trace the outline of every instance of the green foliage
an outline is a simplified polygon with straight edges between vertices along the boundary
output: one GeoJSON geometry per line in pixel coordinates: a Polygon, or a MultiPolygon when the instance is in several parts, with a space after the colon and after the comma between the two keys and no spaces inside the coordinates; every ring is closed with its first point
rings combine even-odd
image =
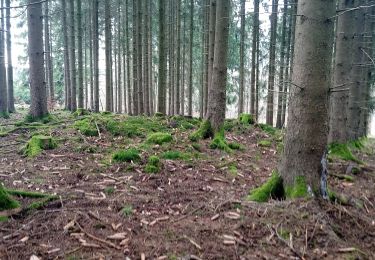
{"type": "Polygon", "coordinates": [[[94,122],[90,119],[86,118],[75,122],[74,127],[80,131],[83,135],[88,136],[98,136],[98,131],[94,122]]]}
{"type": "Polygon", "coordinates": [[[254,124],[255,122],[253,115],[244,113],[243,113],[241,114],[240,114],[239,118],[239,122],[242,124],[246,125],[250,124],[254,124]]]}
{"type": "Polygon", "coordinates": [[[282,177],[277,173],[275,172],[274,171],[270,179],[265,183],[261,186],[251,191],[249,197],[248,195],[248,200],[259,202],[266,202],[271,198],[277,199],[281,199],[285,197],[285,192],[284,190],[282,177]]]}
{"type": "Polygon", "coordinates": [[[133,209],[132,205],[123,205],[125,206],[121,209],[120,214],[125,217],[130,217],[133,213],[133,209]]]}
{"type": "Polygon", "coordinates": [[[234,176],[236,176],[238,172],[237,168],[234,164],[230,164],[232,165],[229,165],[228,169],[229,173],[233,175],[234,176]]]}
{"type": "Polygon", "coordinates": [[[160,160],[158,156],[153,155],[148,158],[148,162],[145,168],[145,172],[148,173],[158,173],[160,170],[160,164],[161,166],[160,160]]]}
{"type": "Polygon", "coordinates": [[[0,183],[0,211],[12,209],[20,207],[20,205],[16,200],[12,199],[2,185],[0,183]]]}
{"type": "Polygon", "coordinates": [[[173,122],[176,126],[177,127],[188,130],[191,129],[192,129],[199,125],[200,123],[199,119],[194,118],[190,118],[182,116],[177,115],[172,117],[171,118],[171,122],[173,122]]]}
{"type": "Polygon", "coordinates": [[[116,162],[125,162],[138,161],[141,159],[138,150],[133,148],[130,148],[130,149],[119,151],[113,154],[113,155],[112,159],[116,162]]]}
{"type": "Polygon", "coordinates": [[[271,135],[273,135],[277,134],[278,131],[279,130],[267,124],[259,124],[259,127],[265,132],[271,135]]]}
{"type": "Polygon", "coordinates": [[[270,147],[272,146],[272,142],[269,140],[260,140],[262,141],[258,142],[258,146],[261,147],[270,147]]]}
{"type": "Polygon", "coordinates": [[[164,143],[168,143],[172,141],[173,139],[171,134],[167,133],[158,132],[156,133],[150,134],[147,138],[147,143],[151,143],[161,145],[164,143]]]}
{"type": "Polygon", "coordinates": [[[56,196],[48,195],[50,196],[47,196],[43,199],[39,201],[34,202],[27,206],[28,207],[24,210],[27,212],[43,208],[44,207],[50,202],[58,199],[60,197],[56,196]]]}
{"type": "Polygon", "coordinates": [[[189,139],[194,142],[195,142],[201,139],[205,139],[213,136],[213,130],[209,121],[207,120],[206,120],[202,122],[200,128],[189,136],[189,139]]]}
{"type": "Polygon", "coordinates": [[[44,150],[48,150],[53,149],[57,147],[57,144],[55,140],[51,136],[35,135],[28,142],[25,148],[24,149],[24,154],[29,157],[34,157],[41,153],[44,150]]]}
{"type": "Polygon", "coordinates": [[[153,115],[156,117],[164,117],[165,115],[164,114],[160,112],[157,112],[153,115]]]}
{"type": "Polygon", "coordinates": [[[285,189],[286,197],[294,199],[295,198],[300,198],[308,196],[308,190],[306,182],[304,177],[302,176],[298,176],[295,178],[294,185],[292,186],[286,186],[285,189]]]}
{"type": "Polygon", "coordinates": [[[333,143],[329,145],[329,155],[333,157],[339,158],[343,160],[349,161],[360,162],[353,154],[350,149],[348,145],[348,144],[337,143],[333,143]]]}

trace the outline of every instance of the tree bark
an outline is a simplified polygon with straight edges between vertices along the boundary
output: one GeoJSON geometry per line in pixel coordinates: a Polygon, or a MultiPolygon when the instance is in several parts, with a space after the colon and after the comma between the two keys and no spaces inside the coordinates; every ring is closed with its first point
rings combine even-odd
{"type": "Polygon", "coordinates": [[[158,110],[157,110],[159,113],[166,114],[166,67],[165,32],[165,0],[159,0],[159,42],[158,49],[159,53],[158,84],[158,110]]]}
{"type": "Polygon", "coordinates": [[[133,0],[133,8],[132,13],[133,11],[132,22],[132,36],[133,34],[132,41],[133,51],[132,55],[133,69],[133,115],[138,115],[139,113],[139,100],[138,81],[138,68],[137,64],[138,60],[138,54],[137,52],[142,50],[138,50],[137,39],[138,38],[137,31],[137,4],[138,0],[133,0]]]}
{"type": "Polygon", "coordinates": [[[144,17],[144,27],[143,38],[144,60],[143,64],[144,74],[144,113],[149,116],[150,114],[150,100],[149,102],[150,94],[150,83],[151,79],[149,77],[149,50],[148,46],[149,40],[149,22],[148,24],[149,18],[149,1],[147,0],[144,3],[143,7],[144,7],[143,13],[144,17]]]}
{"type": "Polygon", "coordinates": [[[250,106],[250,112],[252,115],[256,115],[256,95],[257,97],[256,88],[257,84],[256,83],[256,70],[257,62],[256,64],[257,44],[257,33],[259,33],[259,0],[254,0],[254,7],[253,22],[252,43],[252,53],[251,62],[252,66],[251,71],[251,88],[250,93],[251,91],[250,106]]]}
{"type": "Polygon", "coordinates": [[[70,27],[69,34],[70,41],[69,48],[70,71],[71,89],[71,111],[76,111],[77,107],[77,101],[76,70],[76,65],[75,34],[75,11],[74,2],[75,1],[71,0],[67,3],[69,3],[69,29],[70,27]]]}
{"type": "Polygon", "coordinates": [[[84,95],[83,76],[83,40],[82,36],[83,32],[82,23],[82,2],[81,0],[77,0],[77,42],[78,62],[78,108],[84,108],[84,95]]]}
{"type": "Polygon", "coordinates": [[[194,26],[194,1],[190,0],[190,22],[189,51],[189,68],[188,77],[189,75],[188,84],[188,115],[192,117],[192,105],[193,85],[193,46],[194,26]]]}
{"type": "Polygon", "coordinates": [[[8,115],[8,98],[7,87],[6,76],[5,57],[5,44],[4,21],[5,19],[4,14],[4,10],[3,8],[4,4],[3,0],[1,0],[1,7],[2,7],[1,11],[0,36],[0,117],[7,117],[8,115]]]}
{"type": "Polygon", "coordinates": [[[181,76],[181,47],[181,0],[177,0],[176,13],[177,11],[176,17],[177,15],[177,22],[176,29],[177,33],[176,38],[176,57],[176,84],[175,103],[175,112],[176,114],[180,114],[181,99],[181,84],[180,80],[181,76]]]}
{"type": "Polygon", "coordinates": [[[240,33],[240,59],[239,80],[239,91],[238,114],[239,116],[242,112],[243,114],[244,102],[244,72],[245,46],[244,41],[245,43],[245,0],[241,0],[240,20],[241,24],[240,33]]]}
{"type": "Polygon", "coordinates": [[[105,0],[105,59],[106,63],[105,67],[105,71],[106,93],[106,111],[112,111],[112,107],[111,88],[112,88],[111,81],[111,65],[112,67],[111,58],[111,21],[110,4],[110,0],[105,0]]]}
{"type": "MultiPolygon", "coordinates": [[[[10,8],[10,0],[6,0],[6,8],[7,6],[6,13],[6,28],[7,50],[7,79],[8,101],[8,109],[10,113],[15,112],[14,97],[14,90],[13,73],[12,52],[12,41],[11,37],[10,8]]],[[[51,89],[52,94],[53,93],[53,89],[51,89]]]]}
{"type": "Polygon", "coordinates": [[[317,194],[320,189],[320,181],[322,168],[321,161],[327,145],[328,125],[328,93],[330,85],[333,44],[333,30],[334,22],[332,18],[335,14],[335,0],[300,0],[298,3],[298,16],[296,25],[295,52],[289,109],[287,129],[284,150],[279,168],[279,172],[283,178],[285,186],[294,185],[298,177],[304,177],[307,185],[317,194]]]}
{"type": "Polygon", "coordinates": [[[137,22],[137,72],[138,94],[138,110],[139,114],[143,114],[144,112],[144,94],[143,73],[143,69],[142,71],[143,66],[142,61],[143,63],[142,40],[142,10],[143,12],[142,5],[142,1],[137,1],[137,13],[138,11],[137,19],[136,24],[137,22]]]}
{"type": "Polygon", "coordinates": [[[67,12],[66,14],[67,7],[66,2],[65,0],[61,0],[62,14],[63,37],[64,47],[64,74],[65,96],[65,107],[67,110],[71,110],[71,83],[70,67],[69,46],[68,28],[67,17],[67,12]]]}
{"type": "Polygon", "coordinates": [[[43,26],[42,3],[38,0],[29,0],[28,3],[29,5],[27,9],[28,35],[28,45],[30,88],[31,102],[29,114],[33,119],[37,119],[45,116],[48,114],[47,103],[45,79],[44,62],[43,37],[43,26]]]}
{"type": "Polygon", "coordinates": [[[92,32],[93,40],[93,62],[94,82],[94,110],[95,112],[99,112],[99,105],[100,101],[99,92],[99,41],[98,20],[98,0],[94,0],[93,3],[93,22],[92,20],[93,28],[93,34],[92,32]]]}

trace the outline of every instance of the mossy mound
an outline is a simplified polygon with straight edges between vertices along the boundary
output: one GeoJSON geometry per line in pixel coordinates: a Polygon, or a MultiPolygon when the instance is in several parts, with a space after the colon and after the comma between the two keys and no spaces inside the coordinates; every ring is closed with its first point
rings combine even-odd
{"type": "Polygon", "coordinates": [[[16,208],[20,207],[20,204],[15,200],[10,197],[8,193],[0,183],[0,211],[13,209],[16,208]]]}
{"type": "Polygon", "coordinates": [[[295,178],[295,181],[293,186],[286,186],[285,189],[286,197],[294,199],[297,198],[307,197],[308,195],[308,188],[304,177],[303,176],[299,176],[295,178]]]}
{"type": "Polygon", "coordinates": [[[269,140],[262,140],[258,142],[258,146],[261,147],[270,147],[272,146],[272,142],[269,140]]]}
{"type": "Polygon", "coordinates": [[[171,123],[168,125],[172,125],[176,126],[173,128],[180,128],[186,130],[194,129],[195,127],[199,126],[200,122],[200,120],[195,118],[191,118],[177,115],[172,117],[171,116],[170,121],[171,123]]]}
{"type": "Polygon", "coordinates": [[[333,143],[329,145],[329,155],[332,159],[332,157],[337,158],[348,161],[352,161],[360,163],[360,160],[355,157],[352,152],[348,145],[348,144],[337,143],[333,143]]]}
{"type": "Polygon", "coordinates": [[[153,155],[148,158],[148,162],[145,168],[145,172],[148,173],[158,173],[160,170],[161,164],[160,160],[158,156],[153,155]]]}
{"type": "Polygon", "coordinates": [[[36,135],[35,134],[28,142],[25,148],[24,149],[24,154],[29,157],[34,157],[41,153],[44,150],[49,150],[53,149],[57,147],[57,143],[56,142],[53,138],[52,136],[36,135]]]}
{"type": "Polygon", "coordinates": [[[271,135],[276,135],[278,133],[278,129],[275,128],[267,124],[259,124],[259,127],[265,132],[271,135]]]}
{"type": "Polygon", "coordinates": [[[266,202],[271,198],[276,199],[280,199],[285,198],[285,193],[283,185],[283,181],[281,176],[278,173],[274,172],[267,182],[266,182],[261,186],[252,190],[250,194],[247,199],[252,201],[259,202],[266,202]]]}
{"type": "Polygon", "coordinates": [[[172,141],[173,140],[172,135],[168,133],[158,132],[156,133],[150,134],[147,138],[147,143],[151,143],[161,145],[164,143],[168,143],[172,141]]]}
{"type": "Polygon", "coordinates": [[[240,123],[245,125],[254,124],[255,122],[253,115],[244,113],[241,113],[239,117],[239,121],[240,123]]]}
{"type": "Polygon", "coordinates": [[[33,116],[29,114],[25,116],[24,123],[28,123],[39,122],[43,124],[51,123],[52,122],[57,121],[55,117],[50,114],[47,114],[43,116],[37,117],[33,117],[33,116]]]}
{"type": "Polygon", "coordinates": [[[75,121],[74,127],[80,131],[83,135],[88,136],[98,136],[98,134],[99,134],[96,126],[92,119],[86,118],[87,119],[80,120],[76,122],[75,121]]]}
{"type": "Polygon", "coordinates": [[[113,154],[112,159],[116,162],[124,162],[139,161],[141,158],[137,149],[131,148],[130,149],[119,151],[113,154]]]}
{"type": "Polygon", "coordinates": [[[86,115],[90,115],[91,113],[91,112],[85,109],[81,108],[77,109],[73,114],[74,117],[84,116],[86,115]]]}
{"type": "Polygon", "coordinates": [[[213,149],[217,149],[222,150],[228,153],[232,152],[232,150],[228,144],[225,139],[224,133],[224,129],[223,129],[216,133],[215,133],[214,137],[211,143],[210,144],[210,148],[213,149]]]}
{"type": "Polygon", "coordinates": [[[195,142],[201,139],[206,139],[213,136],[214,134],[213,130],[209,121],[207,120],[206,120],[202,122],[199,129],[190,135],[189,138],[191,141],[195,142]]]}
{"type": "Polygon", "coordinates": [[[167,151],[163,153],[161,157],[164,159],[171,160],[186,160],[190,158],[190,156],[189,154],[178,151],[167,151]]]}

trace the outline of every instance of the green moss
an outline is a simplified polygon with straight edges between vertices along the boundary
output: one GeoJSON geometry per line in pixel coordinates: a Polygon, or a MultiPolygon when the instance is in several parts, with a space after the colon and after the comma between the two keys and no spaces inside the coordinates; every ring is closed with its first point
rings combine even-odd
{"type": "Polygon", "coordinates": [[[228,144],[229,148],[233,149],[234,150],[243,150],[244,148],[242,145],[236,142],[232,142],[228,144]]]}
{"type": "Polygon", "coordinates": [[[113,187],[106,187],[104,190],[105,193],[109,195],[113,194],[115,192],[115,188],[113,187]]]}
{"type": "Polygon", "coordinates": [[[196,143],[193,143],[192,146],[196,151],[201,152],[202,150],[200,144],[196,143]]]}
{"type": "Polygon", "coordinates": [[[354,156],[349,147],[348,144],[337,143],[333,143],[329,145],[329,154],[331,157],[338,158],[348,161],[352,161],[360,163],[360,160],[359,160],[354,156]]]}
{"type": "Polygon", "coordinates": [[[214,135],[213,130],[209,121],[207,120],[206,120],[202,122],[200,128],[189,136],[189,139],[194,142],[195,142],[201,139],[205,139],[213,136],[214,135]]]}
{"type": "Polygon", "coordinates": [[[6,216],[0,216],[0,223],[3,222],[5,222],[9,220],[10,219],[6,216]]]}
{"type": "Polygon", "coordinates": [[[260,140],[262,141],[258,142],[258,146],[261,147],[270,147],[272,146],[272,142],[269,140],[260,140]]]}
{"type": "Polygon", "coordinates": [[[34,157],[41,153],[44,150],[48,150],[53,149],[57,147],[57,144],[55,140],[51,136],[35,135],[28,142],[26,146],[23,150],[24,150],[24,154],[29,157],[34,157]]]}
{"type": "Polygon", "coordinates": [[[34,202],[27,206],[25,210],[23,211],[29,212],[31,211],[40,209],[45,207],[49,202],[54,201],[60,198],[57,196],[49,196],[47,197],[46,197],[42,200],[34,202]]]}
{"type": "Polygon", "coordinates": [[[183,153],[179,151],[167,151],[163,153],[162,156],[163,159],[172,160],[185,160],[190,158],[190,157],[187,153],[183,153]]]}
{"type": "Polygon", "coordinates": [[[164,114],[160,112],[157,112],[153,115],[156,117],[164,117],[165,115],[164,114]]]}
{"type": "Polygon", "coordinates": [[[43,193],[37,192],[24,191],[20,190],[16,190],[6,189],[6,192],[11,195],[20,197],[29,198],[45,198],[51,196],[51,195],[43,193]]]}
{"type": "Polygon", "coordinates": [[[259,124],[259,127],[265,132],[271,135],[273,135],[277,134],[278,131],[279,130],[267,124],[259,124]]]}
{"type": "Polygon", "coordinates": [[[4,137],[8,135],[10,133],[6,132],[0,131],[0,137],[4,137]]]}
{"type": "Polygon", "coordinates": [[[113,154],[112,159],[116,162],[125,162],[138,161],[141,159],[138,150],[133,148],[130,148],[130,149],[119,151],[113,154]]]}
{"type": "Polygon", "coordinates": [[[20,207],[20,205],[16,200],[12,199],[1,184],[0,185],[0,211],[12,209],[20,207]]]}
{"type": "Polygon", "coordinates": [[[333,191],[329,189],[328,190],[328,196],[331,202],[338,203],[344,205],[350,205],[350,199],[346,196],[344,194],[340,194],[333,191]]]}
{"type": "Polygon", "coordinates": [[[120,212],[122,216],[126,217],[130,217],[133,213],[133,209],[132,205],[124,205],[124,206],[121,210],[120,212]]]}
{"type": "Polygon", "coordinates": [[[156,166],[148,164],[145,166],[145,172],[148,173],[158,173],[160,170],[160,168],[156,166]]]}
{"type": "Polygon", "coordinates": [[[308,188],[304,177],[303,176],[299,176],[295,178],[294,185],[292,186],[286,186],[285,189],[286,197],[294,199],[297,198],[307,197],[308,195],[308,188]]]}
{"type": "Polygon", "coordinates": [[[86,115],[90,115],[91,113],[91,112],[87,110],[82,108],[78,108],[73,114],[74,117],[77,117],[86,115]]]}
{"type": "Polygon", "coordinates": [[[160,160],[158,156],[153,155],[148,158],[148,162],[145,168],[145,172],[148,173],[158,173],[160,170],[160,164],[161,166],[160,160]]]}
{"type": "Polygon", "coordinates": [[[231,164],[228,168],[229,173],[234,176],[237,176],[238,171],[236,166],[232,164],[232,166],[231,164]]]}
{"type": "Polygon", "coordinates": [[[341,180],[343,180],[349,182],[354,182],[354,177],[349,175],[342,175],[334,174],[331,176],[333,176],[341,180]]]}
{"type": "Polygon", "coordinates": [[[24,120],[25,123],[40,122],[44,124],[45,124],[56,121],[55,116],[54,118],[51,114],[47,114],[43,116],[39,117],[33,117],[32,115],[28,114],[26,116],[24,120]]]}
{"type": "Polygon", "coordinates": [[[158,166],[160,164],[160,160],[158,156],[153,155],[148,158],[148,163],[152,165],[158,166]]]}
{"type": "Polygon", "coordinates": [[[210,144],[210,148],[213,149],[217,149],[222,150],[228,153],[231,153],[232,151],[232,150],[229,146],[225,139],[224,133],[224,129],[222,129],[216,133],[215,134],[213,139],[211,143],[210,144]]]}
{"type": "Polygon", "coordinates": [[[87,119],[80,120],[75,122],[74,127],[80,131],[83,135],[88,136],[98,136],[99,133],[95,124],[95,122],[93,122],[93,119],[91,119],[85,118],[87,119]]]}
{"type": "Polygon", "coordinates": [[[249,195],[247,199],[252,201],[261,202],[266,202],[271,198],[277,199],[281,199],[285,197],[285,193],[283,185],[283,181],[281,177],[278,173],[274,172],[269,180],[261,186],[252,190],[249,195]]]}
{"type": "Polygon", "coordinates": [[[244,113],[243,113],[241,114],[240,114],[239,118],[239,122],[242,124],[246,125],[250,124],[254,124],[255,122],[253,115],[244,113]]]}
{"type": "Polygon", "coordinates": [[[147,143],[152,143],[156,144],[161,145],[164,143],[168,143],[172,141],[173,139],[171,134],[167,133],[157,132],[152,134],[147,137],[147,143]]]}

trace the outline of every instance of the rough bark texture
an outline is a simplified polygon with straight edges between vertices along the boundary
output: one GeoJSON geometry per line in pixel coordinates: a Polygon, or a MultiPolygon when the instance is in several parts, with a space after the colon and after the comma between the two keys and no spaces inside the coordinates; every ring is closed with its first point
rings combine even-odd
{"type": "Polygon", "coordinates": [[[65,96],[65,105],[66,109],[71,110],[71,88],[70,71],[69,50],[69,42],[68,31],[67,16],[66,11],[67,7],[66,2],[65,0],[61,0],[62,14],[63,37],[64,47],[64,74],[65,96]]]}
{"type": "Polygon", "coordinates": [[[321,159],[327,146],[328,123],[327,121],[328,115],[328,93],[331,77],[331,68],[333,40],[333,29],[334,21],[328,18],[335,16],[335,0],[300,0],[298,3],[298,15],[296,27],[294,70],[292,78],[291,95],[290,100],[287,129],[285,140],[285,145],[281,163],[279,166],[279,172],[283,178],[285,185],[293,185],[298,176],[305,177],[306,183],[316,192],[320,190],[321,159]]]}
{"type": "Polygon", "coordinates": [[[94,110],[95,112],[99,112],[99,42],[98,21],[98,0],[94,0],[93,3],[93,22],[92,20],[93,28],[93,34],[92,32],[93,40],[93,61],[94,81],[94,110]]]}
{"type": "Polygon", "coordinates": [[[69,46],[69,52],[70,70],[71,92],[71,109],[72,111],[76,111],[77,107],[77,100],[76,69],[76,65],[75,36],[75,11],[74,2],[75,1],[71,0],[69,2],[69,29],[70,27],[69,34],[70,43],[69,46]]]}
{"type": "Polygon", "coordinates": [[[78,62],[78,108],[83,108],[84,106],[84,101],[83,70],[83,41],[82,14],[82,2],[81,0],[77,0],[77,42],[78,62]]]}
{"type": "Polygon", "coordinates": [[[111,57],[111,21],[110,4],[109,0],[105,0],[105,59],[106,63],[105,68],[105,73],[106,95],[106,111],[112,111],[112,107],[111,90],[112,87],[111,82],[111,65],[112,67],[110,55],[111,57]]]}
{"type": "MultiPolygon", "coordinates": [[[[6,28],[7,50],[7,79],[8,101],[8,108],[9,112],[15,112],[14,99],[14,94],[13,73],[12,52],[11,26],[10,19],[11,18],[10,11],[10,0],[6,0],[6,8],[7,6],[6,13],[6,28]]],[[[53,89],[51,89],[52,93],[53,89]]]]}
{"type": "Polygon", "coordinates": [[[277,27],[277,18],[278,4],[278,0],[272,0],[272,7],[271,24],[271,28],[270,33],[271,33],[269,53],[269,59],[268,84],[267,107],[267,116],[266,120],[267,124],[272,125],[273,125],[274,101],[274,93],[275,75],[276,65],[275,67],[276,53],[276,49],[277,27]]]}
{"type": "MultiPolygon", "coordinates": [[[[4,21],[4,11],[5,10],[1,9],[1,13],[0,34],[0,117],[9,115],[8,114],[8,99],[7,88],[6,78],[5,57],[5,46],[4,21]]],[[[3,1],[1,1],[1,7],[3,7],[3,1]]]]}
{"type": "Polygon", "coordinates": [[[180,83],[181,73],[181,44],[181,0],[177,0],[176,12],[177,12],[176,16],[177,20],[177,25],[176,32],[177,30],[176,41],[176,84],[175,103],[175,112],[176,114],[180,114],[181,99],[181,81],[180,83]]]}
{"type": "Polygon", "coordinates": [[[142,61],[143,63],[142,56],[143,56],[142,49],[142,10],[142,1],[137,1],[137,22],[136,20],[137,26],[137,72],[138,94],[138,110],[139,114],[143,114],[144,112],[144,94],[143,73],[143,69],[142,71],[143,66],[142,61]]]}
{"type": "Polygon", "coordinates": [[[148,24],[149,16],[149,2],[147,1],[146,0],[143,6],[144,8],[143,14],[144,12],[144,29],[143,36],[144,58],[143,66],[144,72],[144,112],[146,115],[150,115],[150,104],[149,100],[150,96],[150,81],[153,80],[149,78],[149,54],[148,41],[149,33],[148,35],[149,29],[149,22],[148,24]]]}
{"type": "Polygon", "coordinates": [[[207,119],[210,121],[212,129],[217,133],[223,126],[225,117],[226,105],[226,94],[227,72],[227,64],[228,42],[229,21],[230,5],[229,1],[225,0],[216,0],[216,26],[215,39],[214,62],[212,81],[212,87],[209,92],[207,119]]]}
{"type": "Polygon", "coordinates": [[[138,95],[139,97],[138,88],[138,76],[137,72],[138,68],[137,66],[138,58],[137,50],[138,52],[137,39],[137,0],[133,0],[132,3],[133,8],[132,13],[133,13],[132,18],[132,43],[133,51],[132,55],[133,69],[133,107],[132,114],[134,115],[138,115],[139,113],[139,109],[138,111],[139,106],[139,102],[138,95]]]}
{"type": "Polygon", "coordinates": [[[188,77],[189,75],[188,84],[188,115],[192,117],[192,107],[193,81],[193,54],[193,45],[194,25],[194,1],[192,0],[190,2],[190,22],[189,51],[189,68],[188,77]]]}
{"type": "Polygon", "coordinates": [[[238,115],[242,114],[243,113],[244,103],[244,74],[245,44],[245,0],[241,0],[240,21],[241,21],[240,36],[240,60],[239,81],[239,94],[238,111],[238,115]]]}
{"type": "Polygon", "coordinates": [[[48,114],[46,92],[45,78],[44,61],[43,38],[43,24],[42,5],[39,0],[29,0],[28,3],[30,5],[27,9],[28,33],[28,43],[29,69],[30,92],[31,98],[30,112],[29,113],[32,118],[40,118],[48,114]]]}
{"type": "Polygon", "coordinates": [[[158,108],[157,110],[159,113],[166,114],[166,63],[165,40],[165,0],[159,0],[159,52],[159,56],[158,89],[158,108]]]}
{"type": "MultiPolygon", "coordinates": [[[[347,112],[349,96],[348,91],[342,91],[342,90],[350,87],[353,83],[351,76],[352,66],[352,56],[348,54],[353,52],[354,22],[354,13],[350,12],[346,12],[338,16],[337,20],[336,37],[335,60],[333,78],[333,82],[330,93],[330,129],[328,141],[330,143],[334,142],[343,143],[347,141],[347,131],[346,127],[347,123],[347,112]]],[[[354,7],[354,0],[339,0],[338,11],[354,7]]]]}

